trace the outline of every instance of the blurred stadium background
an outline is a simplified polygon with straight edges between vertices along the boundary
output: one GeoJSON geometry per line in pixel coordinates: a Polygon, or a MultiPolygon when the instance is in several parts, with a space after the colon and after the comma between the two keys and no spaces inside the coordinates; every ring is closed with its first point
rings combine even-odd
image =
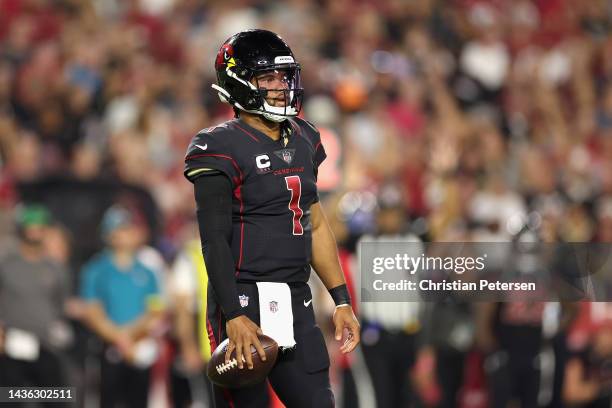
{"type": "MultiPolygon", "coordinates": [[[[157,276],[159,297],[145,312],[150,318],[141,336],[156,346],[140,347],[151,406],[188,406],[189,398],[206,407],[202,372],[205,347],[197,351],[198,315],[198,289],[203,271],[198,262],[192,186],[182,176],[184,153],[191,137],[200,129],[231,118],[232,112],[209,87],[215,81],[213,63],[219,45],[234,32],[255,27],[276,31],[290,44],[302,65],[305,100],[303,116],[319,126],[328,157],[319,174],[321,196],[341,248],[341,260],[354,289],[359,273],[355,260],[356,245],[363,236],[410,235],[429,241],[507,241],[528,230],[545,242],[612,242],[612,3],[607,0],[280,0],[0,0],[0,248],[4,254],[18,253],[20,232],[45,210],[37,207],[24,218],[22,204],[44,205],[55,221],[44,229],[45,252],[66,270],[61,325],[39,329],[54,331],[59,340],[48,346],[64,368],[66,383],[78,388],[79,406],[97,406],[104,359],[109,360],[106,344],[94,333],[83,298],[87,299],[84,265],[106,246],[102,236],[126,220],[117,215],[101,227],[103,216],[113,204],[128,208],[140,259],[157,276]]],[[[363,310],[363,348],[356,354],[343,359],[330,337],[331,376],[339,407],[455,406],[459,407],[554,406],[610,406],[611,311],[606,303],[490,305],[483,304],[417,305],[363,310]]],[[[0,335],[23,324],[15,310],[26,309],[35,292],[25,291],[10,307],[0,299],[0,335]]],[[[317,308],[321,327],[328,332],[332,308],[322,293],[317,308]]],[[[7,256],[0,264],[0,297],[7,296],[7,256]]],[[[131,348],[136,339],[116,340],[119,351],[131,348]]]]}

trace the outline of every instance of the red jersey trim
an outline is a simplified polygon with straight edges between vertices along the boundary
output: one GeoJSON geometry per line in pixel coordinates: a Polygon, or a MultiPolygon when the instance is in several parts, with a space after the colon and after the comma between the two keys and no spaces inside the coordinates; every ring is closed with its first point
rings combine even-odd
{"type": "Polygon", "coordinates": [[[257,142],[260,142],[260,140],[255,136],[251,133],[236,123],[234,123],[236,127],[237,127],[243,132],[257,142]]]}

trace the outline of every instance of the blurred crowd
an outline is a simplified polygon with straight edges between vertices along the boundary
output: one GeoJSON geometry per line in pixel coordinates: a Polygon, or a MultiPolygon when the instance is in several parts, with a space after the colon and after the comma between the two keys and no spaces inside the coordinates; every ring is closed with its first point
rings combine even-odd
{"type": "MultiPolygon", "coordinates": [[[[117,406],[120,399],[129,406],[208,404],[203,371],[208,350],[200,313],[206,278],[197,240],[192,186],[183,177],[183,158],[190,139],[198,130],[233,117],[230,106],[222,104],[209,86],[215,81],[213,62],[219,45],[237,31],[257,27],[276,31],[289,43],[301,64],[305,98],[303,116],[318,125],[328,157],[319,170],[320,195],[341,248],[341,263],[356,295],[359,272],[354,253],[360,240],[405,237],[416,240],[505,242],[528,231],[543,242],[612,242],[612,3],[606,0],[287,0],[0,0],[0,381],[24,381],[77,385],[82,406],[117,406]]],[[[612,369],[612,313],[604,303],[456,304],[409,304],[362,309],[363,347],[351,358],[340,357],[331,339],[332,377],[339,406],[364,408],[418,406],[504,407],[519,400],[521,407],[610,404],[612,369]]],[[[326,330],[332,308],[323,293],[318,307],[320,324],[326,330]]]]}

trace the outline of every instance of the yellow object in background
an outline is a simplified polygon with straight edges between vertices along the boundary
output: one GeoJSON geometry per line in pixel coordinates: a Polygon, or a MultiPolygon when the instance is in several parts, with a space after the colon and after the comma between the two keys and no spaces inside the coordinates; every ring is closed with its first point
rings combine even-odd
{"type": "Polygon", "coordinates": [[[201,354],[205,361],[209,361],[211,354],[211,350],[209,340],[207,334],[206,322],[207,302],[207,292],[208,280],[206,267],[201,250],[200,241],[196,239],[191,241],[187,244],[187,252],[193,264],[196,268],[197,274],[198,311],[198,337],[201,354]]]}

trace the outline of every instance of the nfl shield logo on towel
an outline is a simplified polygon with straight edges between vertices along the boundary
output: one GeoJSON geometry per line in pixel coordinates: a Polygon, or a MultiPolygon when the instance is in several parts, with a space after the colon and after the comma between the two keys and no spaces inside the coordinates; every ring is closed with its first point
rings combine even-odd
{"type": "Polygon", "coordinates": [[[272,313],[276,313],[278,310],[278,302],[276,301],[271,301],[270,303],[269,301],[269,306],[270,310],[272,313]]]}
{"type": "Polygon", "coordinates": [[[245,295],[240,295],[239,298],[240,303],[241,307],[245,307],[248,306],[249,302],[249,297],[245,295]]]}

